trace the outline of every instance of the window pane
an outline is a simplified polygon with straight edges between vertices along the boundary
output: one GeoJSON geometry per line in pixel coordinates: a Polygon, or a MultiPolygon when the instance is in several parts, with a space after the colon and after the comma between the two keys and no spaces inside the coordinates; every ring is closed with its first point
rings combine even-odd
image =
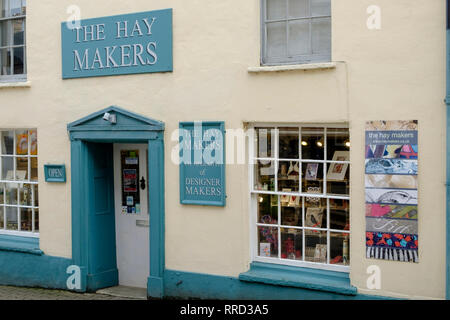
{"type": "MultiPolygon", "coordinates": [[[[326,199],[315,198],[311,198],[305,197],[305,221],[304,226],[310,228],[319,228],[323,229],[327,228],[327,218],[326,199]]],[[[310,229],[311,233],[316,233],[316,230],[311,230],[310,229]]]]}
{"type": "Polygon", "coordinates": [[[333,128],[327,128],[327,160],[332,160],[335,151],[349,151],[350,147],[349,130],[347,129],[333,128]]]}
{"type": "Polygon", "coordinates": [[[38,181],[38,158],[36,157],[32,157],[31,159],[30,157],[31,165],[31,181],[38,181]]]}
{"type": "Polygon", "coordinates": [[[25,48],[23,47],[17,47],[13,49],[14,57],[14,74],[23,74],[25,73],[24,64],[24,54],[25,48]]]}
{"type": "Polygon", "coordinates": [[[257,157],[262,158],[270,158],[275,156],[275,150],[274,152],[275,144],[275,129],[273,128],[255,128],[257,141],[257,145],[256,147],[257,153],[257,157]]]}
{"type": "Polygon", "coordinates": [[[305,17],[309,16],[309,0],[289,0],[289,17],[292,18],[296,18],[305,17]]]}
{"type": "Polygon", "coordinates": [[[22,15],[22,5],[21,0],[10,0],[10,10],[11,16],[17,16],[22,15]]]}
{"type": "Polygon", "coordinates": [[[32,186],[28,184],[24,184],[23,187],[19,188],[20,200],[20,204],[26,206],[32,206],[32,186]]]}
{"type": "Polygon", "coordinates": [[[323,193],[323,163],[308,163],[304,162],[306,163],[302,163],[302,175],[303,179],[302,184],[302,188],[303,192],[308,193],[323,193]]]}
{"type": "Polygon", "coordinates": [[[302,130],[302,136],[301,149],[302,159],[323,160],[324,158],[324,130],[321,128],[311,128],[303,127],[302,130]]]}
{"type": "Polygon", "coordinates": [[[331,1],[329,0],[311,0],[311,15],[314,16],[331,16],[331,1]]]}
{"type": "Polygon", "coordinates": [[[266,25],[267,29],[267,44],[266,42],[267,50],[267,57],[276,57],[285,56],[287,51],[286,36],[286,22],[277,22],[275,23],[269,23],[266,25]]]}
{"type": "Polygon", "coordinates": [[[34,217],[35,221],[34,228],[34,232],[39,232],[39,209],[34,209],[34,217]]]}
{"type": "Polygon", "coordinates": [[[0,75],[11,75],[11,50],[9,49],[0,49],[0,75]]]}
{"type": "Polygon", "coordinates": [[[5,183],[0,183],[0,205],[4,204],[5,199],[4,194],[5,183]]]}
{"type": "Polygon", "coordinates": [[[5,203],[8,205],[16,205],[17,203],[17,189],[16,184],[8,183],[6,185],[6,199],[5,203]]]}
{"type": "Polygon", "coordinates": [[[294,203],[293,204],[289,203],[287,206],[281,206],[281,224],[287,226],[297,226],[301,227],[302,225],[302,203],[301,198],[299,202],[298,200],[298,204],[294,203]]]}
{"type": "Polygon", "coordinates": [[[349,254],[350,250],[349,245],[350,245],[349,236],[348,234],[340,233],[330,233],[330,264],[346,265],[350,265],[350,258],[349,254]]]}
{"type": "Polygon", "coordinates": [[[9,230],[18,230],[18,223],[17,208],[15,207],[5,207],[6,213],[6,229],[9,230]]]}
{"type": "Polygon", "coordinates": [[[31,143],[30,150],[31,148],[30,153],[32,155],[37,155],[38,151],[37,140],[37,131],[35,130],[29,130],[30,137],[31,143]]]}
{"type": "Polygon", "coordinates": [[[6,17],[7,15],[7,2],[10,0],[0,0],[0,17],[6,17]]]}
{"type": "Polygon", "coordinates": [[[19,155],[27,155],[28,153],[28,131],[26,130],[16,130],[16,154],[19,155]]]}
{"type": "Polygon", "coordinates": [[[265,161],[261,160],[256,162],[258,163],[254,166],[255,168],[255,181],[254,185],[256,190],[275,191],[275,161],[265,161]]]}
{"type": "Polygon", "coordinates": [[[39,206],[39,198],[38,189],[38,185],[34,185],[34,206],[37,207],[39,206]]]}
{"type": "Polygon", "coordinates": [[[266,257],[278,257],[278,228],[274,227],[258,227],[258,252],[259,256],[266,257]]]}
{"type": "Polygon", "coordinates": [[[278,196],[274,195],[259,194],[257,195],[258,203],[258,223],[267,224],[278,224],[278,196]]]}
{"type": "Polygon", "coordinates": [[[0,207],[0,229],[4,229],[4,207],[0,207]]]}
{"type": "Polygon", "coordinates": [[[305,230],[305,261],[309,261],[319,263],[327,263],[327,231],[319,231],[305,230]]]}
{"type": "Polygon", "coordinates": [[[330,199],[330,229],[339,230],[350,230],[349,207],[349,200],[334,199],[330,199]]]}
{"type": "Polygon", "coordinates": [[[1,154],[6,155],[12,155],[14,151],[14,132],[12,131],[2,131],[0,132],[1,144],[1,154]]]}
{"type": "Polygon", "coordinates": [[[284,159],[299,159],[299,128],[279,128],[279,158],[284,159]]]}
{"type": "Polygon", "coordinates": [[[331,22],[330,18],[326,18],[322,19],[313,19],[311,27],[312,29],[312,50],[313,54],[327,54],[331,53],[331,22]]]}
{"type": "Polygon", "coordinates": [[[311,53],[310,42],[310,25],[309,20],[296,20],[289,22],[289,55],[302,55],[311,53]]]}
{"type": "Polygon", "coordinates": [[[286,9],[287,11],[286,4],[286,0],[266,0],[267,2],[267,18],[268,20],[281,19],[286,18],[286,9]]]}
{"type": "Polygon", "coordinates": [[[349,179],[350,175],[350,167],[348,164],[332,163],[327,165],[327,194],[334,195],[349,195],[350,183],[349,179]]]}
{"type": "Polygon", "coordinates": [[[10,28],[11,22],[9,21],[1,21],[0,24],[0,47],[3,47],[11,45],[11,41],[10,34],[11,33],[10,28]]]}
{"type": "Polygon", "coordinates": [[[278,191],[287,192],[291,192],[298,191],[300,186],[299,179],[300,176],[299,171],[299,161],[280,161],[278,171],[278,191]]]}
{"type": "Polygon", "coordinates": [[[28,171],[28,158],[16,158],[16,177],[15,179],[19,181],[23,181],[28,180],[29,176],[28,171]]]}
{"type": "Polygon", "coordinates": [[[13,33],[14,45],[23,45],[24,43],[24,36],[25,20],[23,19],[17,19],[11,21],[13,29],[13,33]]]}
{"type": "Polygon", "coordinates": [[[2,157],[1,161],[2,163],[2,169],[1,174],[2,172],[1,179],[4,180],[13,181],[14,179],[14,175],[13,177],[14,171],[14,158],[12,157],[2,157]]]}
{"type": "Polygon", "coordinates": [[[21,219],[21,231],[32,231],[32,209],[26,208],[22,208],[20,209],[21,219]]]}
{"type": "Polygon", "coordinates": [[[302,230],[281,228],[281,258],[284,259],[298,260],[302,260],[303,240],[302,230]]]}

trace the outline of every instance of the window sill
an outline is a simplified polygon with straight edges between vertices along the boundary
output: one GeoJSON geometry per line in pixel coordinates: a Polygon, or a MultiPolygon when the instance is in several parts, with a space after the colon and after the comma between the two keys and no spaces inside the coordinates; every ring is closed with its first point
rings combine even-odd
{"type": "Polygon", "coordinates": [[[328,62],[324,63],[315,63],[307,64],[285,65],[267,66],[249,67],[247,72],[251,73],[272,72],[291,71],[304,70],[302,71],[312,70],[335,69],[337,64],[336,62],[328,62]]]}
{"type": "Polygon", "coordinates": [[[31,82],[29,81],[19,81],[15,82],[0,82],[0,89],[7,88],[30,88],[31,86],[31,82]]]}
{"type": "Polygon", "coordinates": [[[0,251],[9,251],[26,253],[38,255],[42,255],[43,251],[39,249],[39,238],[28,237],[14,236],[0,234],[0,251]]]}
{"type": "Polygon", "coordinates": [[[295,267],[257,262],[253,262],[250,266],[250,270],[239,275],[239,280],[249,282],[263,283],[273,285],[293,287],[330,292],[346,295],[356,295],[357,291],[355,287],[351,286],[349,277],[350,276],[346,273],[308,268],[295,267]]]}

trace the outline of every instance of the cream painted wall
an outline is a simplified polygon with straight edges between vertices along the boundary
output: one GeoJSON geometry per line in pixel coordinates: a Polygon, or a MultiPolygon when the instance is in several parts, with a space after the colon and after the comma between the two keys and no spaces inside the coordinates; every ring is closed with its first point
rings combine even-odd
{"type": "Polygon", "coordinates": [[[109,1],[65,0],[43,1],[29,0],[27,22],[28,77],[31,82],[31,88],[0,89],[0,128],[37,127],[39,136],[40,211],[41,247],[47,255],[71,257],[70,160],[70,145],[66,129],[68,123],[113,104],[166,123],[166,268],[219,275],[236,276],[247,269],[250,261],[249,234],[248,171],[246,165],[227,165],[227,207],[215,208],[180,205],[178,192],[179,176],[178,167],[170,161],[172,146],[171,135],[181,121],[206,120],[224,120],[228,129],[242,128],[246,121],[305,122],[349,122],[352,142],[351,161],[351,227],[351,281],[361,292],[394,296],[443,298],[445,287],[445,121],[445,2],[437,0],[375,0],[382,10],[382,30],[372,31],[366,28],[366,9],[374,0],[332,0],[333,22],[333,60],[338,62],[335,69],[260,73],[249,73],[246,68],[259,66],[260,28],[259,0],[238,1],[164,0],[109,1]],[[419,228],[420,264],[413,264],[365,259],[364,180],[364,123],[368,120],[390,120],[419,119],[420,167],[419,228]],[[81,8],[82,19],[173,7],[174,31],[174,73],[150,74],[66,80],[61,80],[61,54],[60,23],[68,18],[66,8],[74,3],[81,8]],[[44,183],[42,166],[46,163],[66,163],[69,181],[63,186],[44,183]],[[366,290],[366,268],[372,264],[380,266],[382,273],[382,289],[377,291],[366,290]]]}

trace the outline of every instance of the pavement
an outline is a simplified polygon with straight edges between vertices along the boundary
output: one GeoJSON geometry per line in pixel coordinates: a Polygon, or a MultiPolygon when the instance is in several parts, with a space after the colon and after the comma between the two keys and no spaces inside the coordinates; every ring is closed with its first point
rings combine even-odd
{"type": "Polygon", "coordinates": [[[128,297],[114,296],[96,293],[78,293],[62,290],[57,290],[37,288],[14,287],[12,286],[0,286],[0,300],[136,300],[128,297]]]}

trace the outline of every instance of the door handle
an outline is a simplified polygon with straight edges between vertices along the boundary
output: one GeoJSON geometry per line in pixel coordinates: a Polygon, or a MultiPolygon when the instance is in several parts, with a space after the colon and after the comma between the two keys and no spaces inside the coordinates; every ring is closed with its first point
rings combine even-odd
{"type": "Polygon", "coordinates": [[[140,186],[142,190],[145,190],[146,186],[146,181],[144,177],[142,177],[140,181],[140,186]]]}

